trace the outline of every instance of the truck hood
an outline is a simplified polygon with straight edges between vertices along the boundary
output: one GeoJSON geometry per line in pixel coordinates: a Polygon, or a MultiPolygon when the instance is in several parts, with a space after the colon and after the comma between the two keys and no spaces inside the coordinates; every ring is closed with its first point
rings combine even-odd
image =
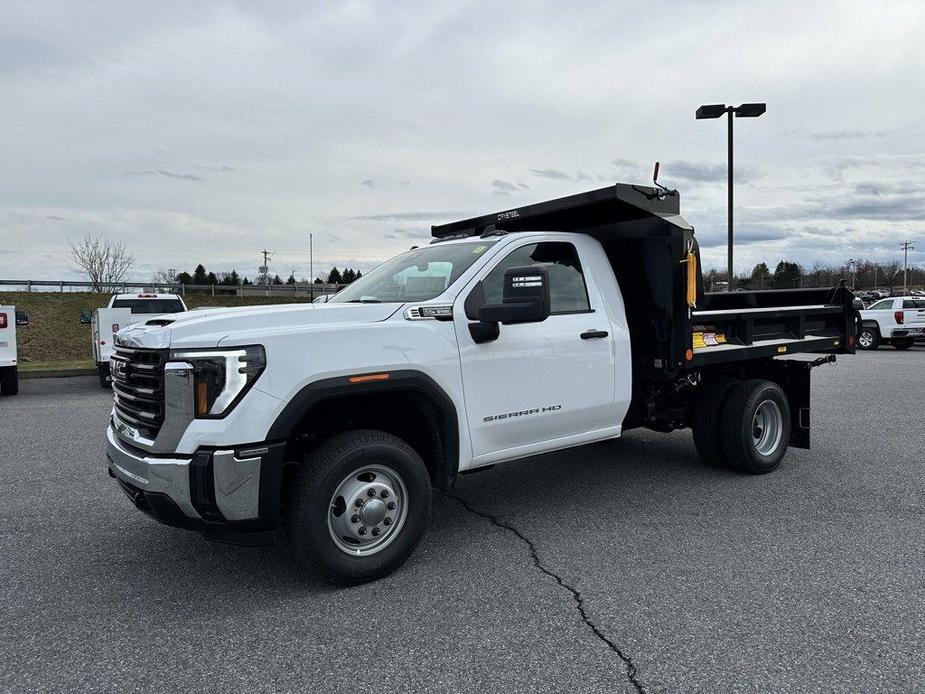
{"type": "Polygon", "coordinates": [[[148,318],[143,322],[122,329],[116,335],[116,342],[121,345],[151,348],[182,347],[214,347],[226,338],[234,339],[236,335],[248,336],[256,342],[259,335],[308,328],[319,328],[374,323],[386,320],[400,308],[401,304],[390,303],[376,304],[351,304],[329,303],[325,304],[285,304],[194,310],[178,314],[166,314],[148,318]]]}

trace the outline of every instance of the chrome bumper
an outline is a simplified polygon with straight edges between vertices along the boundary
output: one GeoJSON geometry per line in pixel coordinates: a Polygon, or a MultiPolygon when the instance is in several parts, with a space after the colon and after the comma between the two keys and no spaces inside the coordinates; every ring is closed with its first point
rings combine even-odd
{"type": "Polygon", "coordinates": [[[195,521],[203,520],[211,522],[258,520],[260,510],[261,466],[271,458],[271,446],[259,446],[236,452],[232,450],[219,450],[200,453],[191,459],[153,457],[129,451],[121,443],[111,424],[107,429],[106,453],[110,470],[114,477],[143,493],[163,494],[170,498],[188,519],[195,521]],[[191,471],[194,461],[200,461],[202,465],[211,467],[211,475],[206,475],[207,483],[214,489],[202,490],[194,497],[191,487],[191,471]],[[205,509],[206,517],[197,511],[193,499],[214,495],[214,507],[205,509]]]}
{"type": "Polygon", "coordinates": [[[106,453],[110,470],[116,478],[144,492],[159,493],[168,496],[190,520],[202,518],[191,503],[190,486],[190,459],[178,459],[142,456],[128,451],[121,446],[111,424],[107,429],[106,453]]]}

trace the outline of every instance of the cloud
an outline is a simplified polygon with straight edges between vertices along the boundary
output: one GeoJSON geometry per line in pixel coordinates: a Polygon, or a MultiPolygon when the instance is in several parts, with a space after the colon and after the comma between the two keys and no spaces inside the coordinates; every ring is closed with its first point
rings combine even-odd
{"type": "Polygon", "coordinates": [[[808,137],[815,140],[854,140],[872,138],[882,138],[892,134],[891,131],[885,130],[874,131],[870,130],[836,130],[832,131],[812,133],[808,137]]]}
{"type": "Polygon", "coordinates": [[[369,221],[424,221],[463,217],[466,213],[461,212],[447,211],[425,212],[406,212],[386,213],[354,217],[353,219],[369,221]]]}
{"type": "Polygon", "coordinates": [[[186,174],[178,173],[166,170],[146,170],[134,171],[130,170],[125,172],[125,175],[130,177],[137,176],[161,176],[179,180],[194,181],[198,182],[204,180],[202,177],[191,174],[186,174]]]}
{"type": "MultiPolygon", "coordinates": [[[[663,163],[660,167],[660,179],[668,180],[677,179],[697,183],[723,181],[728,176],[728,167],[726,163],[715,163],[711,164],[680,160],[663,163]]],[[[743,183],[751,181],[758,177],[757,169],[751,168],[741,168],[735,167],[734,174],[736,182],[743,183]]]]}
{"type": "Polygon", "coordinates": [[[542,169],[529,169],[529,171],[532,175],[540,177],[561,180],[567,180],[572,179],[570,175],[562,171],[548,168],[542,169]]]}
{"type": "Polygon", "coordinates": [[[402,228],[395,228],[390,232],[385,232],[385,237],[393,239],[406,238],[419,240],[428,239],[430,236],[430,230],[425,228],[404,227],[402,228]]]}
{"type": "Polygon", "coordinates": [[[522,182],[514,183],[500,179],[496,179],[491,182],[494,189],[493,195],[497,195],[506,196],[513,192],[517,192],[529,189],[528,185],[522,182]]]}
{"type": "Polygon", "coordinates": [[[360,185],[367,186],[365,187],[372,188],[376,186],[376,182],[370,179],[366,179],[362,181],[361,181],[360,185]]]}
{"type": "Polygon", "coordinates": [[[65,221],[67,220],[63,217],[55,215],[46,215],[45,218],[49,220],[58,221],[65,221]]]}

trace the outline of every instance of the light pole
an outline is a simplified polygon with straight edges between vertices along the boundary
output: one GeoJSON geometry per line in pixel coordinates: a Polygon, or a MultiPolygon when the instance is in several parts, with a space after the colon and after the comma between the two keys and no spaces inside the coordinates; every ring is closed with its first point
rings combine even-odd
{"type": "Polygon", "coordinates": [[[734,291],[733,252],[733,117],[760,117],[766,110],[766,103],[747,103],[736,107],[723,104],[701,105],[696,112],[696,119],[715,119],[720,117],[724,114],[728,114],[727,133],[728,167],[728,202],[727,221],[728,225],[727,254],[727,291],[734,291]]]}
{"type": "Polygon", "coordinates": [[[900,244],[900,249],[904,251],[903,278],[904,279],[903,286],[903,296],[907,295],[908,260],[908,251],[914,249],[914,244],[910,241],[905,241],[900,244]]]}
{"type": "Polygon", "coordinates": [[[859,261],[858,259],[850,258],[848,261],[848,268],[852,276],[852,280],[851,287],[853,291],[856,287],[856,274],[857,268],[859,261]]]}

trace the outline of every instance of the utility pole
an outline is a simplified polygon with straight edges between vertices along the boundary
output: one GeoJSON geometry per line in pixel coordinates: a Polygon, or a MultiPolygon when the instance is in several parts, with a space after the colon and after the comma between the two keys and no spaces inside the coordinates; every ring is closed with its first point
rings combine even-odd
{"type": "Polygon", "coordinates": [[[912,242],[907,240],[900,243],[900,249],[904,251],[903,280],[903,296],[907,296],[908,261],[908,251],[914,249],[914,246],[912,242]]]}
{"type": "Polygon", "coordinates": [[[314,284],[315,277],[313,271],[313,235],[310,231],[309,237],[310,253],[310,283],[314,284]]]}
{"type": "Polygon", "coordinates": [[[856,276],[857,266],[859,261],[851,257],[848,261],[849,271],[851,272],[852,278],[851,286],[853,291],[856,287],[856,276]]]}
{"type": "Polygon", "coordinates": [[[268,260],[273,255],[264,248],[261,252],[263,256],[263,264],[260,269],[264,276],[264,283],[268,286],[270,282],[269,277],[269,269],[268,260]]]}

